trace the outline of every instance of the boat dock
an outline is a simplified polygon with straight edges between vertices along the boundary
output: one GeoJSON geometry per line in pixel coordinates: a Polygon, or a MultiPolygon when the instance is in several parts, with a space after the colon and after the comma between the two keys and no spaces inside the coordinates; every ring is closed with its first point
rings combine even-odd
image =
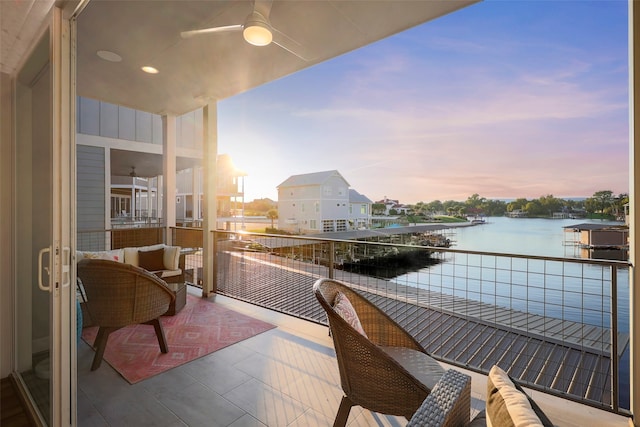
{"type": "Polygon", "coordinates": [[[624,260],[628,259],[628,255],[629,245],[628,241],[629,235],[629,227],[622,224],[618,225],[591,223],[582,223],[564,227],[565,237],[564,246],[574,246],[574,256],[578,255],[575,250],[579,250],[579,255],[584,258],[624,260]]]}

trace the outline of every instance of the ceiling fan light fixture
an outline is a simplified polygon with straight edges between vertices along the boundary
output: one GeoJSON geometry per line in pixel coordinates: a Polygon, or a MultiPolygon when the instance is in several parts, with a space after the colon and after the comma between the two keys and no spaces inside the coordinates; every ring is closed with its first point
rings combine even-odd
{"type": "Polygon", "coordinates": [[[267,20],[259,13],[255,11],[249,15],[244,25],[243,34],[245,40],[249,43],[256,46],[265,46],[271,43],[273,39],[271,28],[267,20]]]}

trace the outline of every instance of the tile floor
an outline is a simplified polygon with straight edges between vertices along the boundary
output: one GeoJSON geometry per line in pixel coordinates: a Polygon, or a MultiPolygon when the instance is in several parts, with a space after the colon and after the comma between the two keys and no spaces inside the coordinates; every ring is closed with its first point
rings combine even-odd
{"type": "MultiPolygon", "coordinates": [[[[338,371],[331,340],[325,327],[221,296],[214,296],[212,300],[235,310],[275,324],[276,328],[131,386],[105,362],[94,372],[89,371],[94,351],[82,340],[78,347],[78,426],[173,426],[292,427],[331,426],[342,396],[338,371]]],[[[566,399],[548,400],[545,395],[540,397],[548,407],[558,407],[558,414],[547,411],[552,418],[557,415],[561,425],[600,425],[627,426],[626,419],[579,405],[574,410],[585,415],[583,419],[566,413],[566,399]],[[594,417],[603,417],[599,424],[592,424],[594,417]]],[[[348,426],[405,426],[407,421],[401,417],[390,417],[354,407],[348,421],[348,426]]],[[[486,379],[481,375],[469,373],[473,376],[473,413],[484,407],[483,396],[486,379]]],[[[189,292],[198,295],[199,289],[190,288],[189,292]]]]}

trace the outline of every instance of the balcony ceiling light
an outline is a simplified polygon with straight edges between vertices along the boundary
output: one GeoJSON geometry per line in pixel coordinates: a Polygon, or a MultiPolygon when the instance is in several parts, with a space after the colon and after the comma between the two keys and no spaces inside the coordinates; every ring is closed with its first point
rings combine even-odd
{"type": "Polygon", "coordinates": [[[158,74],[159,72],[159,70],[151,66],[144,66],[140,68],[145,72],[151,74],[158,74]]]}
{"type": "Polygon", "coordinates": [[[96,55],[100,58],[106,61],[113,62],[120,62],[122,61],[122,57],[114,52],[105,50],[100,50],[96,52],[96,55]]]}

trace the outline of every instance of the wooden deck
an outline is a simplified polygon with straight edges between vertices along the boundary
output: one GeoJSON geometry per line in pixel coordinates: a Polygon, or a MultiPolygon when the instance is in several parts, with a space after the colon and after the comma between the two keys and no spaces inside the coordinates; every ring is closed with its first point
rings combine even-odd
{"type": "MultiPolygon", "coordinates": [[[[348,282],[379,306],[418,339],[427,350],[436,358],[475,370],[488,371],[492,365],[497,364],[506,369],[513,376],[533,387],[565,396],[570,395],[607,406],[611,403],[610,362],[610,331],[603,328],[511,310],[434,292],[430,292],[356,274],[338,271],[336,279],[348,282]]],[[[327,277],[329,271],[324,267],[262,253],[225,253],[220,254],[218,268],[218,292],[286,313],[326,324],[326,316],[312,292],[312,285],[319,277],[327,277]]],[[[628,335],[618,334],[618,354],[628,345],[628,335]]]]}

